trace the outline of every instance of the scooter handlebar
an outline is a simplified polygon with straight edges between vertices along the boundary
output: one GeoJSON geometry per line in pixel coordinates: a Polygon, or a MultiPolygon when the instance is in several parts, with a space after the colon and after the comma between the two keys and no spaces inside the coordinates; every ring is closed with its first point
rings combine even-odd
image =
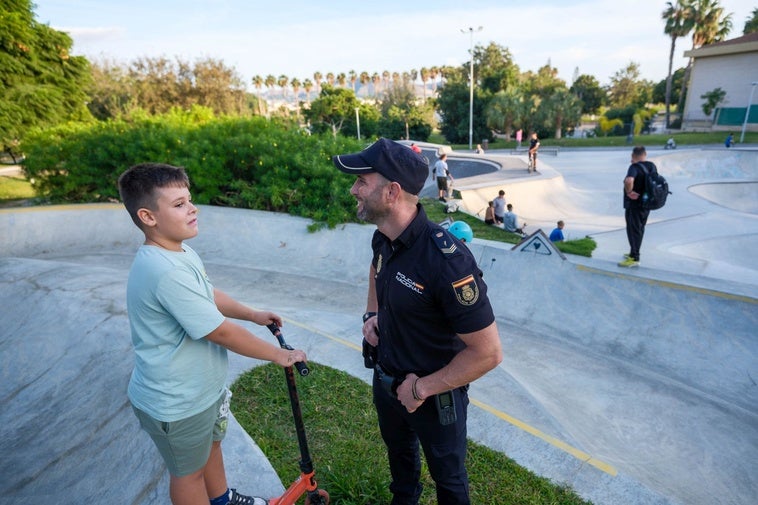
{"type": "MultiPolygon", "coordinates": [[[[285,342],[281,329],[280,329],[277,324],[273,323],[266,326],[276,338],[279,343],[281,348],[288,350],[294,350],[294,348],[285,342]]],[[[298,372],[302,376],[307,376],[310,372],[310,371],[306,363],[302,362],[296,362],[294,365],[298,372]]]]}

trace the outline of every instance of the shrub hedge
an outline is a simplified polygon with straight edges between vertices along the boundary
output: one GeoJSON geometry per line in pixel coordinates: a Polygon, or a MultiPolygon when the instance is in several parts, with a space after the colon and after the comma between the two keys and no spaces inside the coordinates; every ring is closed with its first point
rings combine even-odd
{"type": "Polygon", "coordinates": [[[209,109],[195,107],[188,111],[176,110],[161,116],[141,115],[103,122],[67,124],[56,128],[32,132],[22,144],[26,157],[24,169],[37,195],[53,203],[118,201],[117,178],[127,167],[143,162],[160,162],[185,167],[191,180],[193,199],[196,203],[220,205],[283,212],[312,219],[321,225],[332,227],[342,223],[355,221],[355,200],[348,192],[355,178],[344,174],[332,167],[331,156],[338,153],[359,151],[366,144],[355,139],[329,135],[310,135],[293,124],[262,118],[215,117],[209,109]]]}

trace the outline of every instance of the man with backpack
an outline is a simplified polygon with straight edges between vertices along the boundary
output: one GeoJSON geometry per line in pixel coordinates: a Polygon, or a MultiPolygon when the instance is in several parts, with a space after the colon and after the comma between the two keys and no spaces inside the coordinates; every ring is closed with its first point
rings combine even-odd
{"type": "Polygon", "coordinates": [[[633,148],[630,165],[623,183],[624,194],[623,201],[625,212],[626,230],[630,249],[629,253],[625,255],[625,259],[618,264],[618,266],[628,268],[639,266],[640,256],[640,249],[650,208],[643,204],[643,196],[646,190],[646,170],[651,173],[657,173],[657,168],[652,162],[646,161],[646,150],[644,146],[637,146],[633,148]]]}

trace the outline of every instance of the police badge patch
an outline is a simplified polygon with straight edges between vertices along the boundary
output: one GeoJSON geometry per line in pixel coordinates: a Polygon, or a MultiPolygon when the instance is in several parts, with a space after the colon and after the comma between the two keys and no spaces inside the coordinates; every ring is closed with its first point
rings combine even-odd
{"type": "Polygon", "coordinates": [[[459,303],[466,306],[473,305],[478,299],[479,295],[479,291],[473,275],[470,275],[453,283],[452,286],[456,294],[456,297],[459,303]]]}

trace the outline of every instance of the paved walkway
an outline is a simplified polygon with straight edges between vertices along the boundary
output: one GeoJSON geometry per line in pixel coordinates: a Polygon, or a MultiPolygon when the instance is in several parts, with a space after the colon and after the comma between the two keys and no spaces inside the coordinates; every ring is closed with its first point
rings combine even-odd
{"type": "MultiPolygon", "coordinates": [[[[471,387],[470,437],[503,452],[539,474],[570,486],[597,504],[661,504],[752,503],[758,486],[758,343],[754,337],[758,323],[756,270],[742,245],[755,249],[755,213],[746,207],[711,216],[742,199],[733,192],[717,204],[718,190],[693,195],[692,186],[706,184],[749,184],[757,179],[755,172],[735,176],[736,167],[706,176],[692,173],[703,151],[678,162],[690,172],[663,171],[677,189],[660,220],[651,223],[643,250],[643,265],[638,271],[622,271],[614,265],[624,248],[605,238],[619,233],[619,186],[628,152],[561,153],[541,172],[541,184],[507,186],[507,194],[530,224],[565,218],[569,235],[591,233],[599,243],[597,259],[539,255],[510,250],[508,246],[475,239],[471,247],[486,274],[506,355],[503,364],[471,387]],[[697,216],[723,221],[719,230],[697,225],[697,216]],[[702,243],[722,244],[716,264],[702,243]],[[654,229],[679,220],[688,226],[655,234],[654,229]],[[665,253],[670,269],[653,266],[656,255],[665,253]],[[567,201],[585,213],[570,214],[567,201]],[[705,257],[709,267],[691,258],[705,257]],[[581,202],[595,202],[586,211],[581,202]],[[734,279],[736,267],[745,275],[734,279]],[[555,189],[563,184],[568,196],[555,189]]],[[[123,295],[128,267],[141,237],[119,204],[0,210],[0,350],[0,398],[4,407],[0,412],[0,503],[54,499],[59,503],[90,501],[165,504],[167,476],[147,438],[139,431],[124,395],[132,360],[123,295]]],[[[369,379],[360,359],[358,315],[363,312],[371,226],[352,225],[308,234],[307,220],[262,212],[206,207],[201,211],[201,233],[191,244],[202,255],[214,284],[256,307],[273,309],[283,315],[289,343],[305,348],[311,360],[369,379]]],[[[269,496],[284,489],[264,456],[237,425],[224,445],[232,484],[269,496]]],[[[234,357],[229,380],[255,362],[234,357]]]]}

